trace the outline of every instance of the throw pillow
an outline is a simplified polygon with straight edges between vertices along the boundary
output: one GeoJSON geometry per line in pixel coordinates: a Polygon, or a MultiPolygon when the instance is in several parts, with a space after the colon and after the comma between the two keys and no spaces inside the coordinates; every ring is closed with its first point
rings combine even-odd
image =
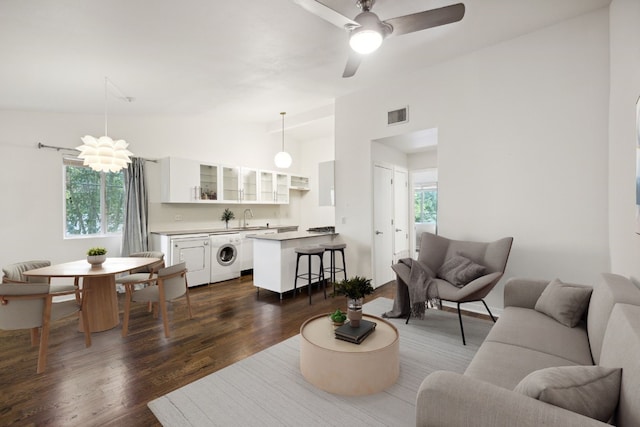
{"type": "Polygon", "coordinates": [[[459,254],[456,254],[445,261],[437,273],[437,277],[443,279],[460,288],[479,277],[485,274],[486,270],[484,266],[475,263],[469,259],[459,254]]]}
{"type": "Polygon", "coordinates": [[[609,421],[614,414],[619,398],[621,378],[621,368],[607,368],[599,366],[562,366],[543,369],[535,371],[527,376],[515,387],[515,391],[547,403],[605,422],[609,421]]]}
{"type": "Polygon", "coordinates": [[[535,310],[545,314],[551,317],[566,326],[570,327],[574,327],[578,324],[588,305],[592,291],[591,287],[573,285],[564,283],[557,279],[553,279],[547,286],[540,296],[535,306],[535,310]]]}

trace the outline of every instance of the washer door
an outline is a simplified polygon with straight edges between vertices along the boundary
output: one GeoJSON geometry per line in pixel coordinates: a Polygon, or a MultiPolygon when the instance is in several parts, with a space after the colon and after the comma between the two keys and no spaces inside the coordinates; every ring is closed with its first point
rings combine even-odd
{"type": "Polygon", "coordinates": [[[224,243],[218,249],[216,258],[218,263],[222,266],[229,266],[233,264],[236,260],[238,256],[238,251],[235,245],[228,243],[224,243]]]}

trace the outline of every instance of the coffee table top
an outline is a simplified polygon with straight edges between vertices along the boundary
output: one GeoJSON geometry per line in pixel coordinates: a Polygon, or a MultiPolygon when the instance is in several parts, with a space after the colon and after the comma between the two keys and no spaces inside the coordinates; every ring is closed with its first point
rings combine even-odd
{"type": "Polygon", "coordinates": [[[376,329],[360,344],[356,344],[348,342],[335,338],[335,327],[329,317],[329,313],[316,316],[305,321],[301,327],[300,334],[302,338],[310,344],[326,350],[340,352],[355,352],[359,353],[366,352],[374,352],[382,350],[394,345],[399,339],[399,335],[397,329],[390,323],[379,317],[363,314],[363,318],[376,323],[376,329]]]}

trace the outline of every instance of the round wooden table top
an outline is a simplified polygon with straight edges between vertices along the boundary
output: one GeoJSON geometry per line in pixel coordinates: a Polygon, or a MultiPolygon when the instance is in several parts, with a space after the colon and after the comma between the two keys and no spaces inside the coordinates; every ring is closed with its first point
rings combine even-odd
{"type": "Polygon", "coordinates": [[[108,257],[102,265],[96,268],[89,264],[87,259],[57,264],[27,271],[23,273],[26,276],[63,277],[75,277],[104,276],[113,275],[159,262],[160,258],[142,257],[108,257]]]}

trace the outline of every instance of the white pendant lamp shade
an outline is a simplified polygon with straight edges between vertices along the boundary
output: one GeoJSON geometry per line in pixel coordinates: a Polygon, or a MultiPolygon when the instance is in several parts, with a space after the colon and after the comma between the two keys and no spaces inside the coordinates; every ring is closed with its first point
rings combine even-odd
{"type": "Polygon", "coordinates": [[[282,150],[275,155],[274,160],[276,167],[280,168],[285,169],[290,167],[292,163],[292,159],[291,155],[284,150],[284,117],[287,112],[281,112],[282,120],[282,150]]]}
{"type": "MultiPolygon", "coordinates": [[[[127,150],[128,144],[123,140],[119,140],[115,141],[108,136],[107,127],[107,110],[108,88],[109,79],[105,76],[105,135],[98,138],[88,135],[81,138],[83,145],[75,148],[80,151],[78,158],[83,159],[83,164],[91,168],[96,171],[105,172],[117,172],[126,167],[131,161],[130,156],[134,154],[127,150]]],[[[131,102],[134,98],[126,97],[121,98],[131,102]]]]}
{"type": "Polygon", "coordinates": [[[83,164],[88,166],[97,171],[110,172],[117,172],[123,168],[127,167],[127,163],[131,163],[130,156],[133,154],[127,150],[128,144],[123,140],[113,141],[109,136],[103,136],[97,139],[89,134],[81,138],[83,145],[76,148],[82,152],[77,156],[84,160],[83,164]]]}
{"type": "Polygon", "coordinates": [[[285,169],[290,167],[292,163],[292,158],[290,154],[284,151],[281,151],[276,154],[274,158],[275,165],[279,168],[281,168],[285,169]]]}

